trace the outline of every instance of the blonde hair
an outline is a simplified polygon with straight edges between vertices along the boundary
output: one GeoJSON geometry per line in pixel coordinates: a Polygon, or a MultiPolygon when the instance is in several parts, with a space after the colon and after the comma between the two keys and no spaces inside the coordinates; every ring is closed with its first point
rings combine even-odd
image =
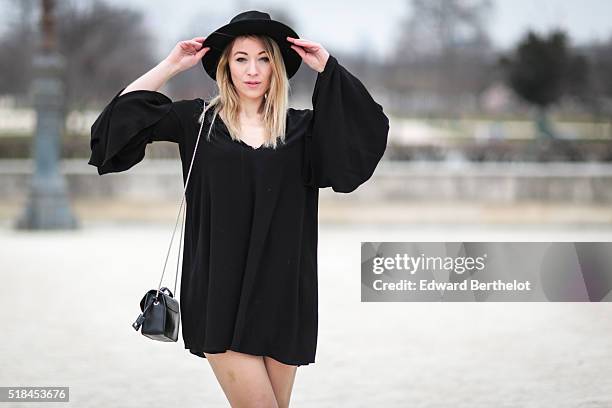
{"type": "MultiPolygon", "coordinates": [[[[278,139],[284,142],[285,138],[286,117],[289,101],[290,86],[281,52],[276,41],[266,35],[248,34],[234,38],[223,51],[217,66],[216,79],[219,90],[219,94],[211,98],[198,119],[198,123],[202,123],[208,110],[212,108],[214,113],[213,122],[218,113],[222,110],[225,123],[233,140],[238,141],[240,132],[239,113],[240,102],[238,93],[231,81],[229,62],[232,47],[237,39],[246,37],[259,39],[263,42],[264,48],[271,62],[272,73],[269,88],[264,96],[263,107],[263,120],[266,131],[262,146],[276,148],[278,139]]],[[[210,141],[210,130],[206,139],[210,141]]]]}

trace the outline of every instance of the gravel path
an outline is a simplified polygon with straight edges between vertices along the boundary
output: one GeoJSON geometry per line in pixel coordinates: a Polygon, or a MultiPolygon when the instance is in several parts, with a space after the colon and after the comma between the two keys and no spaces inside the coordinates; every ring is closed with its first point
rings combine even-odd
{"type": "MultiPolygon", "coordinates": [[[[574,407],[597,408],[612,407],[612,306],[608,303],[360,303],[360,241],[556,241],[611,241],[612,227],[583,228],[524,226],[517,230],[507,226],[375,226],[321,224],[319,248],[319,336],[316,363],[298,369],[291,407],[473,407],[574,407]]],[[[139,312],[138,303],[145,289],[157,285],[174,223],[88,223],[77,232],[22,232],[0,227],[0,272],[4,284],[0,317],[2,333],[0,344],[0,386],[69,386],[71,407],[142,407],[146,406],[223,407],[229,406],[206,360],[190,355],[183,347],[182,338],[176,343],[153,342],[129,327],[139,312]]],[[[173,252],[166,271],[166,283],[173,284],[176,261],[173,252]]],[[[20,403],[19,407],[49,406],[45,404],[20,403]]]]}

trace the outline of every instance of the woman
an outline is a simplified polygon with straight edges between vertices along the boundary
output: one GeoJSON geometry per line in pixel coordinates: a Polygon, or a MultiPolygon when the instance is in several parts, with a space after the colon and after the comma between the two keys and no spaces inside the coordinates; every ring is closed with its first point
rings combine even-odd
{"type": "Polygon", "coordinates": [[[208,360],[231,406],[288,406],[297,367],[315,362],[318,317],[317,286],[318,188],[330,187],[337,192],[350,192],[369,179],[385,151],[389,120],[362,84],[318,43],[301,39],[291,28],[256,10],[240,14],[208,36],[180,42],[160,64],[117,93],[92,126],[90,163],[98,168],[99,175],[127,170],[143,159],[147,143],[166,141],[178,143],[184,184],[189,176],[185,194],[187,204],[180,297],[182,332],[186,350],[208,360]],[[200,59],[208,75],[217,82],[220,93],[209,101],[200,99],[173,101],[157,91],[169,78],[194,66],[200,59]],[[314,109],[288,109],[289,81],[303,61],[318,73],[312,100],[314,109]],[[198,137],[206,129],[206,139],[198,137]]]}

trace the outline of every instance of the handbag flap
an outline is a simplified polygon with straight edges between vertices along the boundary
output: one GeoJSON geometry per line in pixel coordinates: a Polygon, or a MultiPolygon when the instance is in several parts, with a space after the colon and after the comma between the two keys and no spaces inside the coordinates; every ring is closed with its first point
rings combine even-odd
{"type": "MultiPolygon", "coordinates": [[[[178,313],[180,309],[179,302],[174,298],[166,294],[167,293],[160,292],[161,296],[160,297],[160,301],[164,303],[166,307],[176,313],[178,313]]],[[[151,289],[144,295],[140,302],[141,311],[143,311],[148,303],[154,300],[156,295],[157,291],[156,289],[151,289]]]]}
{"type": "Polygon", "coordinates": [[[179,305],[178,301],[174,298],[164,293],[163,297],[167,308],[177,313],[179,312],[179,305]]]}

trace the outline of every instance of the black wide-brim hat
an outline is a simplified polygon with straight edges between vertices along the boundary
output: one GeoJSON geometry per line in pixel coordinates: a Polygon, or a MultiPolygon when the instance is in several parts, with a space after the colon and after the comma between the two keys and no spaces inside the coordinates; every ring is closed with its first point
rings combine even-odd
{"type": "Polygon", "coordinates": [[[216,81],[216,71],[218,63],[222,53],[228,44],[237,36],[248,34],[264,34],[270,37],[276,41],[280,49],[285,66],[288,78],[290,78],[296,73],[300,66],[302,59],[296,51],[291,48],[292,43],[288,41],[286,37],[299,38],[298,34],[288,26],[278,21],[272,19],[268,13],[251,10],[239,14],[231,19],[230,23],[221,27],[210,34],[203,43],[202,48],[206,47],[210,47],[209,51],[204,55],[201,61],[205,70],[210,77],[216,81]]]}

